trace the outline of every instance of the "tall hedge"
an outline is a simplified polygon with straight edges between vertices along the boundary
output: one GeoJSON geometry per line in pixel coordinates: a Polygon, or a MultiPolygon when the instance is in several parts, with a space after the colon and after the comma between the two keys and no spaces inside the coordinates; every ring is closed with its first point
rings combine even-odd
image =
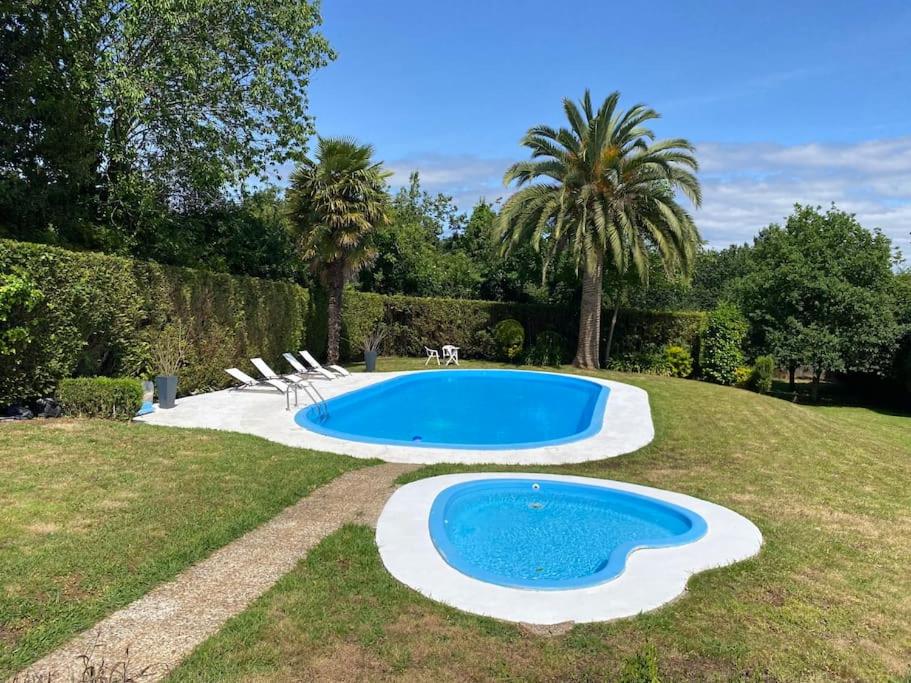
{"type": "Polygon", "coordinates": [[[73,252],[43,245],[0,240],[0,273],[17,273],[42,293],[42,299],[29,324],[27,342],[12,353],[0,355],[0,404],[51,394],[61,379],[70,376],[152,376],[155,372],[149,351],[162,327],[169,321],[183,323],[191,340],[191,349],[180,378],[180,390],[183,394],[225,386],[224,368],[245,363],[252,354],[274,360],[306,339],[308,291],[293,284],[161,265],[94,253],[73,252]]]}
{"type": "Polygon", "coordinates": [[[654,350],[663,350],[667,346],[681,346],[695,352],[700,332],[705,323],[706,313],[699,311],[650,311],[634,309],[621,310],[618,316],[613,347],[617,354],[632,353],[654,350]]]}
{"type": "MultiPolygon", "coordinates": [[[[21,280],[40,293],[24,324],[27,338],[0,346],[0,404],[51,394],[62,378],[73,376],[153,376],[156,372],[150,351],[166,323],[181,323],[189,334],[190,351],[180,375],[178,392],[184,394],[224,387],[230,380],[222,369],[233,366],[249,369],[249,357],[260,356],[282,368],[281,352],[307,349],[322,357],[326,343],[325,296],[291,283],[167,266],[95,253],[72,252],[50,246],[0,240],[0,275],[15,274],[17,296],[22,299],[21,280]]],[[[496,353],[491,331],[498,322],[512,318],[523,324],[526,346],[531,349],[541,332],[554,331],[564,336],[570,349],[575,345],[578,315],[575,309],[557,306],[454,299],[387,296],[348,290],[344,302],[341,352],[346,361],[362,358],[362,338],[382,322],[389,333],[381,351],[388,355],[423,355],[423,345],[456,344],[465,358],[494,358],[496,353]]],[[[621,352],[676,344],[692,348],[705,316],[701,313],[622,311],[618,320],[614,348],[621,352]]]]}
{"type": "Polygon", "coordinates": [[[347,300],[343,318],[343,335],[349,339],[383,321],[389,333],[382,352],[389,355],[423,355],[424,345],[438,348],[444,344],[452,344],[460,347],[460,355],[469,358],[495,358],[496,352],[491,330],[499,321],[512,318],[518,320],[525,330],[527,341],[533,341],[540,332],[563,329],[571,312],[560,307],[537,304],[525,304],[458,299],[409,297],[400,295],[386,296],[354,292],[347,300]]]}

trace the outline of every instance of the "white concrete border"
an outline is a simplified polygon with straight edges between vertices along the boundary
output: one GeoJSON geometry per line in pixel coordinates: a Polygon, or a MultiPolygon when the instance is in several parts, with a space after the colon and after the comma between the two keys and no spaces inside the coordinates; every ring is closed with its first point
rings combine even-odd
{"type": "Polygon", "coordinates": [[[762,544],[762,534],[752,522],[727,508],[683,494],[622,482],[583,477],[520,473],[474,473],[437,476],[417,481],[398,489],[385,505],[378,522],[376,540],[383,563],[395,578],[428,597],[465,611],[509,621],[537,624],[605,621],[634,615],[657,608],[684,592],[689,577],[698,572],[743,560],[758,553],[762,544]],[[431,539],[428,520],[433,501],[442,490],[459,483],[488,478],[519,478],[534,481],[550,480],[580,483],[634,492],[683,506],[701,515],[707,523],[708,531],[701,539],[682,546],[638,550],[629,555],[623,573],[611,580],[591,587],[561,591],[509,588],[474,579],[451,567],[437,551],[431,539]]]}
{"type": "MultiPolygon", "coordinates": [[[[647,392],[624,383],[565,373],[570,376],[610,388],[601,430],[593,436],[569,443],[536,448],[484,450],[429,448],[379,444],[351,441],[316,433],[299,426],[294,420],[295,411],[284,411],[284,397],[273,390],[225,390],[178,399],[176,408],[156,412],[134,419],[138,422],[161,425],[218,429],[252,434],[283,444],[363,458],[375,458],[390,462],[422,464],[451,463],[527,465],[554,465],[597,460],[632,452],[650,443],[655,436],[647,392]]],[[[411,373],[407,372],[355,373],[344,379],[313,382],[327,399],[395,377],[411,373]]],[[[472,372],[472,369],[447,369],[430,372],[472,372]]],[[[301,405],[305,407],[306,393],[300,391],[301,405]]]]}

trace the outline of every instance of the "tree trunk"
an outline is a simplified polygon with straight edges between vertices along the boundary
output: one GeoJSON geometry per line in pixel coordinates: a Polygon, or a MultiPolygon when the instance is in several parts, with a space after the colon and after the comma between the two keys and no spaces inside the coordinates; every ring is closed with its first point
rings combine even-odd
{"type": "Polygon", "coordinates": [[[328,287],[327,348],[327,364],[338,364],[341,332],[341,321],[342,301],[344,286],[341,267],[334,263],[329,269],[328,287]]]}
{"type": "Polygon", "coordinates": [[[603,268],[603,256],[599,255],[592,266],[586,263],[583,270],[582,293],[578,343],[576,355],[573,361],[574,367],[589,369],[596,369],[600,368],[599,357],[600,323],[603,268]]]}
{"type": "Polygon", "coordinates": [[[819,390],[821,375],[821,371],[814,370],[812,383],[811,386],[811,396],[812,402],[817,403],[819,399],[819,390]]]}
{"type": "Polygon", "coordinates": [[[606,343],[604,360],[606,366],[610,358],[610,356],[614,332],[620,306],[620,303],[622,292],[619,292],[615,305],[614,305],[606,343]]]}
{"type": "Polygon", "coordinates": [[[796,372],[796,365],[792,363],[789,366],[789,390],[793,392],[796,391],[796,382],[795,378],[796,372]]]}

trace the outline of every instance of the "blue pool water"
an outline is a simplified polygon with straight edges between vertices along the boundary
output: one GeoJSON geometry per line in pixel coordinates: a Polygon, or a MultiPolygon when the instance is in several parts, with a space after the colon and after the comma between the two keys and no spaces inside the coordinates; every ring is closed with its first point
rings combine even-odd
{"type": "Polygon", "coordinates": [[[433,543],[446,562],[462,573],[487,582],[514,587],[540,589],[565,589],[591,586],[618,576],[624,569],[628,555],[636,549],[679,545],[697,540],[705,534],[707,527],[702,517],[688,509],[650,497],[616,489],[574,483],[527,479],[482,479],[455,485],[439,493],[432,506],[429,523],[433,543]]]}
{"type": "Polygon", "coordinates": [[[529,448],[564,443],[589,436],[600,431],[609,391],[607,387],[583,379],[554,374],[508,370],[455,370],[411,373],[327,400],[328,418],[314,405],[296,413],[295,422],[307,429],[339,438],[366,442],[414,446],[483,449],[529,448]]]}

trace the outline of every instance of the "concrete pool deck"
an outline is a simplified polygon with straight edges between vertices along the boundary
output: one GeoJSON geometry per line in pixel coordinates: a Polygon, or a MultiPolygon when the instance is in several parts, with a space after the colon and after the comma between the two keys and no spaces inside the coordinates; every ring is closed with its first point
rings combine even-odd
{"type": "MultiPolygon", "coordinates": [[[[286,445],[370,459],[375,458],[390,462],[420,464],[453,463],[476,464],[549,465],[576,463],[613,457],[637,450],[653,440],[654,430],[647,392],[624,383],[578,375],[570,375],[610,388],[602,428],[593,436],[568,443],[537,448],[481,450],[416,447],[350,441],[316,433],[300,426],[293,420],[297,410],[311,405],[304,390],[299,390],[300,406],[290,411],[285,410],[285,398],[276,391],[268,388],[217,391],[179,399],[175,408],[156,411],[134,419],[138,422],[167,426],[216,429],[252,434],[286,445]]],[[[337,380],[312,380],[326,400],[411,372],[387,372],[383,373],[359,373],[337,380]]],[[[431,372],[473,372],[469,369],[431,370],[431,372]]]]}
{"type": "Polygon", "coordinates": [[[427,597],[467,612],[509,621],[540,625],[605,621],[632,616],[657,608],[684,593],[689,578],[696,573],[746,559],[758,553],[762,544],[762,534],[752,522],[728,508],[680,493],[623,482],[583,477],[508,472],[443,475],[419,480],[399,488],[387,502],[377,523],[376,541],[384,565],[395,578],[427,597]],[[450,566],[437,550],[433,542],[428,521],[432,504],[441,492],[453,485],[476,480],[501,478],[580,483],[632,492],[683,507],[701,516],[707,524],[706,535],[683,545],[634,550],[626,559],[624,571],[614,578],[593,586],[563,590],[540,590],[502,586],[471,577],[450,566]]]}

